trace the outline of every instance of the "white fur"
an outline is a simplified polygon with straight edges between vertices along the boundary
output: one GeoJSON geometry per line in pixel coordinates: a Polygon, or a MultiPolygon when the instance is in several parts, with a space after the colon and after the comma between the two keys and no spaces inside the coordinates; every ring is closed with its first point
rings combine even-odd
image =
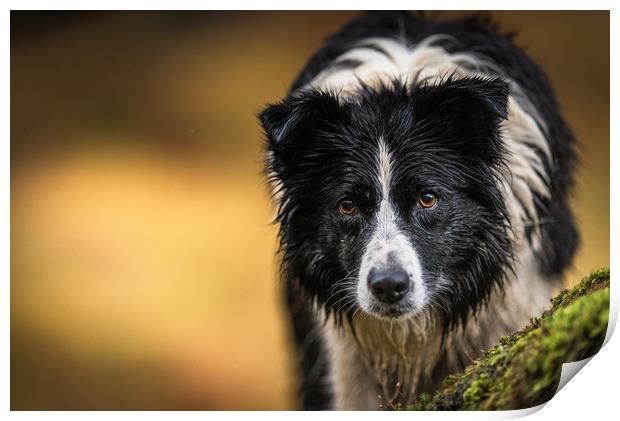
{"type": "Polygon", "coordinates": [[[362,257],[358,278],[357,289],[358,302],[361,308],[368,313],[372,313],[372,305],[375,300],[369,292],[367,280],[370,270],[374,268],[382,268],[388,265],[388,256],[396,262],[408,275],[411,285],[411,292],[407,294],[402,304],[418,309],[422,308],[426,302],[427,295],[423,280],[422,269],[416,252],[413,246],[407,238],[400,230],[397,224],[397,219],[390,200],[391,176],[391,157],[385,142],[380,138],[379,143],[377,172],[382,189],[382,198],[376,217],[376,228],[371,239],[367,244],[366,249],[362,257]]]}

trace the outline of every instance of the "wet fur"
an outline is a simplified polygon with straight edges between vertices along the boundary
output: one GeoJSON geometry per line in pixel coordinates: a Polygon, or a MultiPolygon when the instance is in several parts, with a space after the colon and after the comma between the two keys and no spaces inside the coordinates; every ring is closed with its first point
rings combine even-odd
{"type": "Polygon", "coordinates": [[[405,12],[367,13],[343,27],[309,61],[282,102],[267,107],[260,116],[266,135],[266,168],[278,207],[283,277],[299,358],[302,400],[304,409],[380,409],[413,402],[420,393],[434,391],[447,374],[461,369],[481,350],[494,344],[501,335],[517,329],[543,308],[578,246],[578,237],[567,201],[575,158],[572,135],[563,120],[545,73],[487,19],[481,16],[444,21],[405,12]],[[354,291],[364,253],[378,222],[372,218],[385,194],[385,168],[381,168],[382,147],[389,151],[391,200],[398,211],[393,222],[414,247],[424,269],[423,286],[429,298],[422,311],[394,320],[379,319],[360,310],[354,291]],[[345,223],[333,212],[339,197],[354,192],[369,214],[345,223]],[[439,191],[445,199],[434,213],[421,213],[408,203],[423,187],[439,191]]]}

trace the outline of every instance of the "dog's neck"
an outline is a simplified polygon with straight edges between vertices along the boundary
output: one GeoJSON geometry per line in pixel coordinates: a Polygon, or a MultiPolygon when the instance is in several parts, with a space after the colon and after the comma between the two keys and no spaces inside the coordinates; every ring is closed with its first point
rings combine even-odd
{"type": "Polygon", "coordinates": [[[402,403],[411,402],[413,394],[432,387],[433,372],[442,350],[446,348],[441,346],[441,330],[433,316],[426,314],[410,320],[393,322],[364,317],[354,318],[352,322],[355,334],[349,324],[330,329],[327,341],[332,351],[332,355],[339,358],[331,364],[336,407],[353,408],[363,404],[364,409],[388,409],[402,403]],[[346,381],[350,386],[341,391],[337,380],[353,376],[356,381],[346,381]]]}

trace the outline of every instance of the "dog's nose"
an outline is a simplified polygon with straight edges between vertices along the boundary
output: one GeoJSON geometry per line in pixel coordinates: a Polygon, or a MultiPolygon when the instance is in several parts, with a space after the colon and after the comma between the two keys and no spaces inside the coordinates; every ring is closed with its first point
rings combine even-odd
{"type": "Polygon", "coordinates": [[[386,304],[394,304],[401,300],[408,292],[410,288],[410,283],[408,274],[401,268],[395,269],[372,269],[368,276],[368,286],[373,295],[380,301],[386,304]]]}

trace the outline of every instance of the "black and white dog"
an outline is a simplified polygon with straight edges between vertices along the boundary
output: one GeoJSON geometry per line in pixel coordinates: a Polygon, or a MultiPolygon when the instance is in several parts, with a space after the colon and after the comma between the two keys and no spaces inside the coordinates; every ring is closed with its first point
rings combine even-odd
{"type": "Polygon", "coordinates": [[[521,327],[547,305],[578,245],[578,236],[567,200],[575,162],[574,139],[562,118],[548,80],[536,64],[485,17],[477,16],[452,20],[437,20],[410,13],[387,12],[366,14],[343,27],[311,58],[282,102],[267,107],[260,116],[266,135],[266,168],[277,204],[284,278],[300,364],[303,405],[306,409],[376,409],[414,402],[418,395],[438,388],[446,374],[463,369],[480,350],[493,346],[500,336],[521,327]]]}

